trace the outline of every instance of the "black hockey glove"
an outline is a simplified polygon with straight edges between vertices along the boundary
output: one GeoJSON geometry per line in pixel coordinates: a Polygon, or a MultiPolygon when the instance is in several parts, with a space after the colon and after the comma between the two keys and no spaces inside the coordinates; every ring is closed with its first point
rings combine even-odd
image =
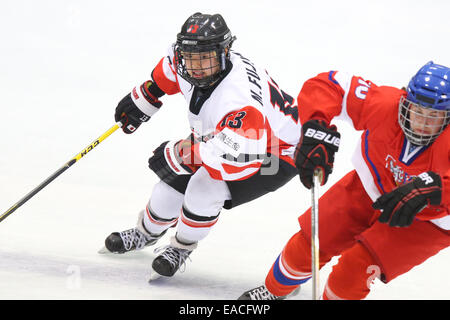
{"type": "Polygon", "coordinates": [[[201,165],[201,160],[197,159],[194,152],[194,147],[197,142],[191,134],[187,139],[176,142],[170,141],[163,142],[154,152],[153,156],[149,158],[149,168],[156,173],[157,176],[163,181],[169,184],[180,175],[191,175],[196,172],[201,165]]]}
{"type": "Polygon", "coordinates": [[[390,192],[381,196],[373,203],[372,208],[379,210],[383,210],[379,218],[379,222],[384,223],[389,223],[390,226],[405,227],[411,225],[416,215],[429,205],[437,205],[441,204],[442,190],[441,176],[431,171],[420,174],[412,181],[396,188],[390,192]]]}
{"type": "Polygon", "coordinates": [[[150,91],[151,85],[155,86],[151,81],[147,81],[139,87],[136,87],[120,101],[115,111],[115,122],[122,122],[122,130],[127,134],[133,133],[143,122],[147,122],[154,113],[162,106],[162,102],[153,94],[150,91]]]}
{"type": "Polygon", "coordinates": [[[334,158],[334,154],[338,151],[340,140],[340,134],[337,130],[336,126],[332,125],[328,125],[324,120],[308,120],[302,127],[302,136],[300,141],[296,148],[295,161],[296,166],[299,172],[301,182],[308,189],[312,188],[314,171],[318,169],[322,171],[322,186],[328,181],[328,175],[332,173],[334,158]]]}

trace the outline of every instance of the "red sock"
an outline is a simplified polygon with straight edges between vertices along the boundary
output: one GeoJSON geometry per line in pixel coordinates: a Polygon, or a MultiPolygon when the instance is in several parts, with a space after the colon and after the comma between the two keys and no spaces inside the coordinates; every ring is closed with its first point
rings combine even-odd
{"type": "Polygon", "coordinates": [[[374,262],[372,257],[363,245],[358,242],[352,247],[342,253],[341,257],[330,274],[322,297],[325,300],[358,300],[363,299],[370,293],[370,286],[375,277],[380,275],[380,269],[374,262]]]}
{"type": "MultiPolygon", "coordinates": [[[[272,294],[279,296],[287,295],[300,285],[311,278],[311,249],[309,241],[307,241],[302,232],[298,232],[290,239],[277,259],[272,266],[266,277],[265,285],[272,294]]],[[[329,257],[325,257],[320,254],[320,268],[331,259],[329,257]]]]}

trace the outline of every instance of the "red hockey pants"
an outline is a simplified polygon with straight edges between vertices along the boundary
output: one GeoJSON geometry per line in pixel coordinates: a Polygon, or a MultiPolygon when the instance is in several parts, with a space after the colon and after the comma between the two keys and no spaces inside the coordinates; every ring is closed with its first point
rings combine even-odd
{"type": "MultiPolygon", "coordinates": [[[[352,171],[344,177],[327,191],[319,200],[319,228],[320,262],[321,267],[330,261],[332,257],[341,255],[340,259],[331,272],[323,295],[323,299],[363,299],[370,291],[370,284],[375,276],[379,276],[382,281],[386,283],[398,276],[407,272],[413,267],[422,263],[429,258],[450,245],[450,232],[439,228],[431,222],[415,220],[411,226],[403,228],[396,228],[377,222],[378,214],[371,206],[372,202],[364,190],[356,172],[352,171]]],[[[290,239],[272,267],[266,278],[266,286],[274,295],[285,295],[310,278],[311,274],[311,252],[310,245],[311,231],[310,227],[311,211],[307,210],[299,219],[301,230],[290,239]]]]}

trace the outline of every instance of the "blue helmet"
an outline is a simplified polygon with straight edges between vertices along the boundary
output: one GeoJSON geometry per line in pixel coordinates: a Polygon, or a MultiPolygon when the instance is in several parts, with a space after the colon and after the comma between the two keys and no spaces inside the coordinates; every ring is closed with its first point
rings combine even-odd
{"type": "Polygon", "coordinates": [[[436,64],[431,61],[422,67],[410,81],[406,90],[408,96],[400,98],[399,109],[399,123],[404,132],[407,139],[414,144],[419,145],[427,145],[433,142],[439,136],[449,123],[450,117],[450,68],[436,64]]]}
{"type": "Polygon", "coordinates": [[[424,107],[440,110],[450,110],[450,68],[441,65],[435,64],[431,61],[422,67],[410,81],[407,90],[407,99],[424,107]]]}

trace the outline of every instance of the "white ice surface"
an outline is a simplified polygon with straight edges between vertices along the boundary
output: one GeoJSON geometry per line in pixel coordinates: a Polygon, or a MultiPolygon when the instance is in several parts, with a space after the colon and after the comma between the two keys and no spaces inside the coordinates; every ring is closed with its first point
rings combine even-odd
{"type": "MultiPolygon", "coordinates": [[[[449,66],[448,16],[450,1],[265,1],[149,1],[1,0],[0,5],[0,153],[0,213],[4,211],[113,125],[113,113],[118,101],[135,85],[149,78],[151,70],[165,53],[185,19],[194,12],[221,13],[237,38],[234,48],[268,70],[285,90],[295,96],[305,80],[323,71],[343,70],[360,75],[378,84],[404,86],[416,70],[429,60],[449,66]]],[[[134,226],[138,211],[146,204],[156,177],[147,167],[147,160],[153,149],[165,140],[185,137],[189,133],[184,100],[181,96],[165,96],[163,109],[133,135],[127,136],[118,131],[0,224],[0,300],[13,299],[235,299],[244,291],[262,283],[272,263],[290,236],[298,230],[297,218],[310,204],[309,194],[296,178],[275,193],[230,211],[223,211],[219,222],[191,256],[185,271],[166,281],[147,283],[153,253],[151,249],[123,256],[107,256],[96,253],[109,233],[134,226]]],[[[367,299],[448,299],[450,253],[448,249],[386,285],[377,281],[367,299]]],[[[343,143],[327,188],[352,168],[349,160],[358,135],[339,122],[343,143]]],[[[295,299],[311,299],[311,286],[309,282],[295,299]]],[[[331,268],[331,264],[321,271],[322,287],[331,268]]],[[[169,243],[167,235],[160,244],[169,243]]]]}

